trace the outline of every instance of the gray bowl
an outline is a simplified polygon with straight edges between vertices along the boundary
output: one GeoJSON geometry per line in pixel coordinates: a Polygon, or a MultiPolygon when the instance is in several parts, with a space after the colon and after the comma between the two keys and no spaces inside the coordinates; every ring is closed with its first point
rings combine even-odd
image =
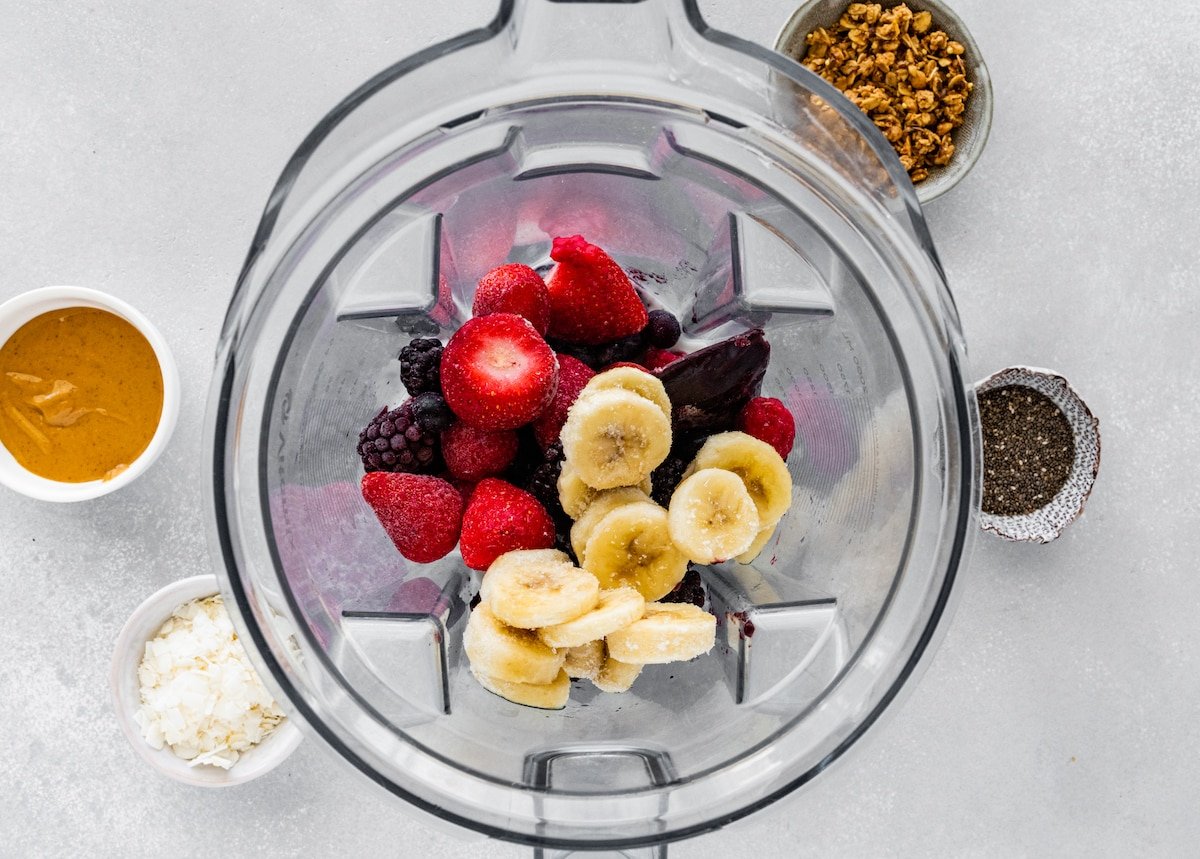
{"type": "MultiPolygon", "coordinates": [[[[964,58],[969,80],[975,85],[967,101],[964,122],[954,133],[955,153],[946,166],[931,168],[927,178],[914,186],[922,205],[942,195],[960,181],[976,162],[985,146],[990,130],[993,108],[993,95],[990,77],[977,44],[961,20],[945,3],[938,0],[913,0],[907,4],[914,12],[930,11],[934,27],[945,31],[950,38],[961,43],[965,47],[964,58]]],[[[795,10],[776,39],[775,50],[798,61],[805,55],[805,35],[820,27],[832,27],[849,4],[848,0],[811,0],[795,10]]],[[[899,4],[890,2],[883,4],[888,7],[899,4]]]]}

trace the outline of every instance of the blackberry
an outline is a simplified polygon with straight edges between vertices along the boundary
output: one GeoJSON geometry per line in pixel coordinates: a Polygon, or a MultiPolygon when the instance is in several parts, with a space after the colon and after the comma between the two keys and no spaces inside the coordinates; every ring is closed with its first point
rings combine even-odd
{"type": "Polygon", "coordinates": [[[562,512],[557,486],[562,467],[562,447],[560,442],[554,442],[543,454],[544,461],[534,469],[525,482],[524,488],[529,492],[553,515],[562,512]]]}
{"type": "Polygon", "coordinates": [[[381,471],[426,474],[437,472],[442,466],[437,432],[423,427],[414,419],[411,399],[398,408],[390,411],[385,406],[360,433],[357,448],[366,472],[381,471]]]}
{"type": "Polygon", "coordinates": [[[698,570],[695,566],[689,563],[687,571],[684,577],[669,594],[661,598],[659,602],[668,603],[689,603],[703,609],[707,598],[706,590],[698,570]]]}
{"type": "Polygon", "coordinates": [[[425,392],[414,397],[410,400],[413,419],[423,430],[431,432],[440,432],[448,428],[454,421],[454,415],[442,395],[434,392],[425,392]]]}
{"type": "Polygon", "coordinates": [[[651,473],[652,490],[651,494],[653,501],[663,507],[669,507],[671,497],[676,487],[681,480],[692,459],[692,455],[685,457],[673,453],[651,473]]]}
{"type": "Polygon", "coordinates": [[[440,364],[443,348],[440,340],[433,338],[415,338],[400,351],[399,358],[401,365],[401,379],[408,392],[413,396],[426,392],[440,392],[440,364]]]}
{"type": "Polygon", "coordinates": [[[619,362],[637,362],[643,357],[647,342],[646,335],[648,329],[644,329],[638,333],[601,345],[597,353],[598,369],[619,362]]]}
{"type": "Polygon", "coordinates": [[[670,312],[663,310],[654,310],[649,312],[649,321],[646,329],[649,343],[651,346],[662,349],[668,349],[676,343],[681,335],[681,327],[679,322],[670,312]]]}

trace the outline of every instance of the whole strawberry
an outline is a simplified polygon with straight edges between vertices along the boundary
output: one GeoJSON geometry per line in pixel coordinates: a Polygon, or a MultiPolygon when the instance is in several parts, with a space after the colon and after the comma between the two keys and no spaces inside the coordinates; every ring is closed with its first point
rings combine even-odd
{"type": "Polygon", "coordinates": [[[469,320],[449,339],[442,356],[440,370],[443,395],[450,408],[462,421],[484,430],[503,430],[516,428],[530,422],[544,410],[553,398],[558,378],[558,367],[554,353],[528,320],[512,313],[498,313],[469,320]]]}
{"type": "Polygon", "coordinates": [[[518,435],[512,430],[491,431],[479,429],[459,421],[445,430],[441,434],[442,454],[447,468],[452,476],[464,481],[475,482],[483,478],[500,474],[511,464],[518,450],[518,435]]]}
{"type": "Polygon", "coordinates": [[[557,441],[569,409],[587,383],[596,373],[580,361],[570,356],[559,354],[557,358],[559,366],[559,378],[557,390],[551,403],[533,423],[533,430],[537,441],[543,450],[557,441]]]}
{"type": "Polygon", "coordinates": [[[479,482],[471,496],[463,517],[460,548],[464,563],[473,570],[485,571],[497,557],[509,551],[524,549],[545,549],[554,546],[555,527],[551,517],[532,495],[505,481],[494,478],[486,478],[479,482]]]}
{"type": "Polygon", "coordinates": [[[545,283],[535,270],[526,265],[514,263],[493,268],[479,281],[472,308],[473,317],[481,317],[497,313],[512,313],[528,319],[540,335],[545,335],[549,326],[550,316],[549,296],[545,283]]]}
{"type": "Polygon", "coordinates": [[[648,314],[627,274],[604,250],[589,243],[581,235],[554,238],[550,256],[558,263],[547,280],[550,306],[549,335],[566,341],[587,344],[600,344],[637,334],[648,324],[648,314]]]}
{"type": "Polygon", "coordinates": [[[785,460],[793,448],[796,432],[795,424],[792,414],[778,398],[756,397],[751,399],[738,415],[737,429],[771,445],[785,460]]]}
{"type": "Polygon", "coordinates": [[[448,482],[439,478],[423,475],[374,471],[364,475],[360,483],[363,499],[370,505],[384,529],[402,556],[417,563],[429,563],[447,555],[457,544],[463,517],[463,502],[459,492],[448,482]]]}

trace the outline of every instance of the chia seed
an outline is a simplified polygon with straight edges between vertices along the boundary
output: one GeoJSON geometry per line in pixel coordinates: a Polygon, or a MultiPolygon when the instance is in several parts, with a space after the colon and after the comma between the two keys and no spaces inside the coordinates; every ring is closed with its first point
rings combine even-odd
{"type": "Polygon", "coordinates": [[[1046,395],[1024,385],[1009,385],[982,392],[978,399],[983,440],[983,458],[984,476],[982,510],[992,515],[1009,516],[1030,514],[1048,504],[1069,479],[1075,454],[1074,434],[1065,415],[1046,395]]]}

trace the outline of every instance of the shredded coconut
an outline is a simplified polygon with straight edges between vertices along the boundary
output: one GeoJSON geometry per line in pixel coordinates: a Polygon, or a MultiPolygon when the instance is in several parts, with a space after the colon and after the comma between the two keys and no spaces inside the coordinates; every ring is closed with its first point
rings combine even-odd
{"type": "Polygon", "coordinates": [[[241,753],[264,740],[286,718],[251,666],[223,605],[221,595],[187,603],[178,608],[148,643],[138,670],[142,705],[134,716],[147,743],[158,750],[166,746],[192,766],[211,765],[229,769],[239,758],[241,753]]]}

